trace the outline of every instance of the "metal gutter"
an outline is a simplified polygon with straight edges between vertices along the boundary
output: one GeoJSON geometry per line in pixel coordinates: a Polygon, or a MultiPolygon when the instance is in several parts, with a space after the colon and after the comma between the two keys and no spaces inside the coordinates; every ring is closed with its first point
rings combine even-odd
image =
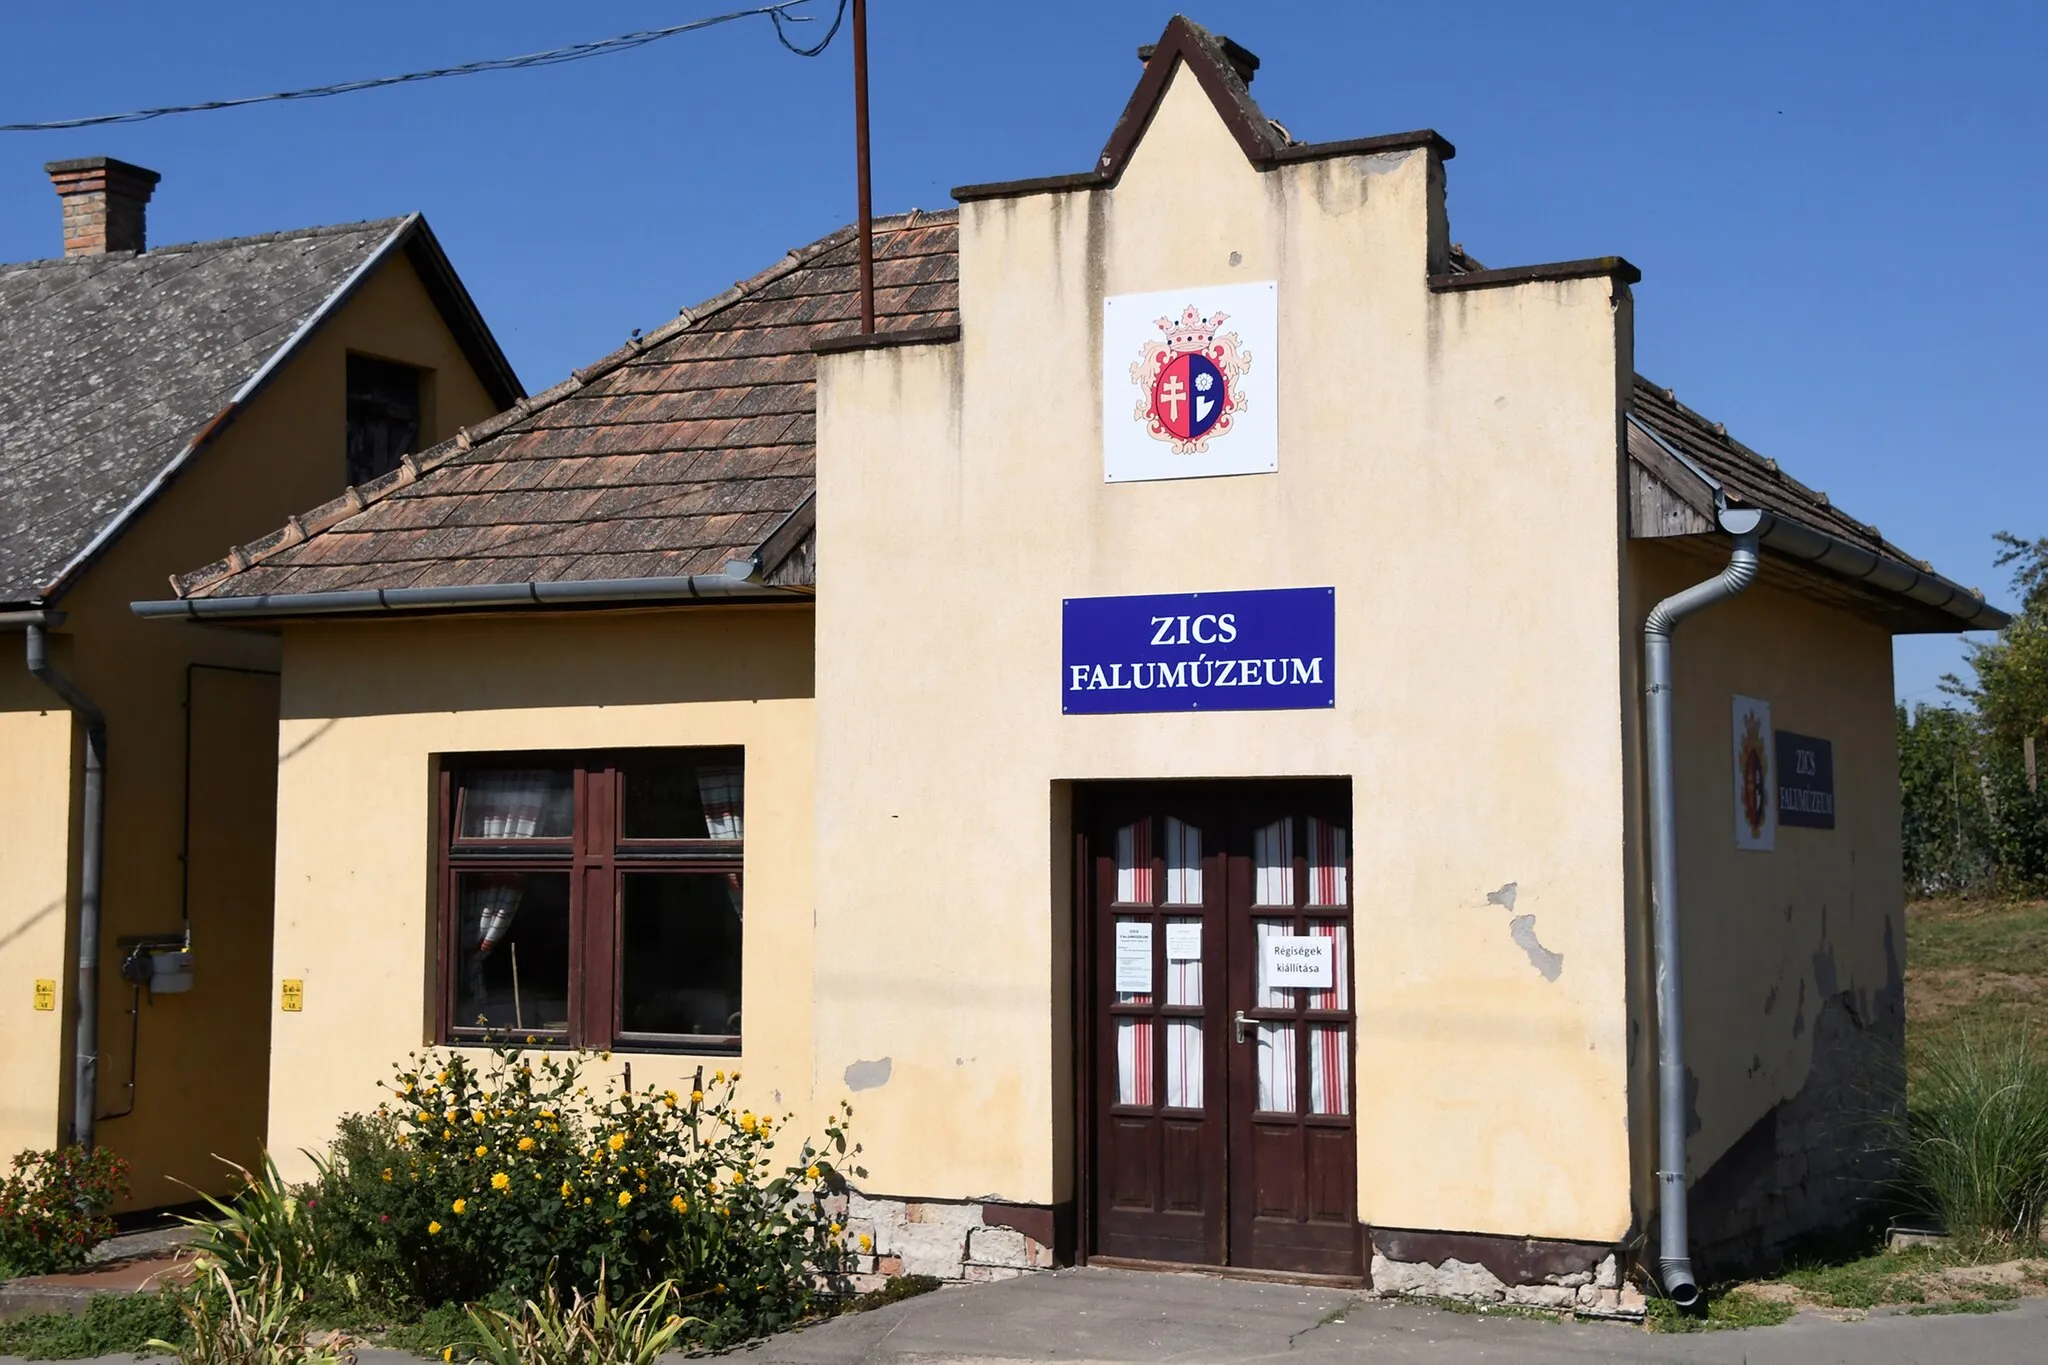
{"type": "MultiPolygon", "coordinates": [[[[1982,597],[1946,577],[1773,512],[1765,511],[1758,534],[1762,545],[1785,556],[1894,595],[1901,596],[1958,618],[1966,629],[2000,629],[2011,621],[2010,615],[1988,604],[1982,597]]],[[[1712,490],[1717,506],[1727,506],[1728,495],[1722,483],[1679,448],[1630,411],[1627,421],[1712,490]]]]}
{"type": "Polygon", "coordinates": [[[204,426],[97,534],[60,569],[42,591],[44,598],[56,597],[68,588],[70,581],[105,550],[151,502],[183,472],[186,467],[295,352],[296,348],[348,300],[363,281],[399,247],[422,217],[416,212],[407,216],[308,316],[281,345],[277,347],[204,426]]]}
{"type": "Polygon", "coordinates": [[[1680,620],[1736,595],[1753,583],[1759,572],[1759,537],[1766,515],[1753,509],[1721,509],[1720,527],[1737,538],[1729,564],[1721,574],[1660,601],[1648,614],[1643,627],[1650,856],[1658,1036],[1658,1279],[1667,1297],[1680,1307],[1689,1307],[1701,1297],[1690,1262],[1686,1149],[1686,1097],[1680,926],[1678,903],[1677,835],[1672,688],[1672,634],[1680,620]]]}
{"type": "Polygon", "coordinates": [[[672,577],[360,590],[133,602],[130,610],[139,617],[208,620],[347,614],[374,614],[567,605],[628,605],[706,600],[802,601],[813,597],[808,591],[765,584],[753,577],[753,561],[733,561],[721,573],[672,577]]]}
{"type": "Polygon", "coordinates": [[[28,672],[58,695],[86,729],[86,747],[82,798],[77,975],[74,1006],[74,1067],[72,1141],[90,1150],[93,1146],[97,1107],[97,1047],[99,940],[103,867],[107,730],[104,712],[70,679],[49,664],[44,623],[27,622],[26,657],[28,672]]]}

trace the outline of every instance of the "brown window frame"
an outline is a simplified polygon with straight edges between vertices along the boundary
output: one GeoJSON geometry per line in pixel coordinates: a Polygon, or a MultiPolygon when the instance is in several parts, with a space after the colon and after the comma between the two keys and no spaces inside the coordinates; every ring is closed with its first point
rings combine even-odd
{"type": "MultiPolygon", "coordinates": [[[[458,997],[461,914],[456,881],[463,873],[552,871],[569,873],[568,1024],[566,1030],[524,1029],[517,1043],[532,1037],[534,1046],[631,1051],[739,1055],[743,1034],[636,1033],[623,1029],[623,928],[620,901],[624,876],[648,872],[722,874],[744,886],[744,839],[625,839],[621,828],[626,767],[636,761],[680,759],[738,764],[745,791],[745,751],[737,745],[660,747],[570,751],[508,751],[439,755],[435,777],[436,889],[435,1039],[443,1045],[473,1046],[506,1039],[509,1029],[461,1023],[453,1017],[458,997]],[[570,770],[573,784],[572,833],[569,838],[483,839],[459,837],[458,795],[467,774],[497,769],[570,770]]],[[[744,965],[744,919],[740,948],[744,965]]]]}

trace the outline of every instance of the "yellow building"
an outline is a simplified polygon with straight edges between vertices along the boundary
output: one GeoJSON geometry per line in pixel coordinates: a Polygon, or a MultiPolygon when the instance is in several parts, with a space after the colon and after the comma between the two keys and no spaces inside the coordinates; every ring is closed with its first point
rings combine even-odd
{"type": "Polygon", "coordinates": [[[15,661],[0,674],[0,1157],[73,1139],[103,1143],[131,1162],[132,1206],[160,1208],[233,1183],[219,1157],[254,1164],[262,1151],[267,1111],[278,643],[246,632],[170,631],[135,618],[129,602],[162,593],[167,576],[239,543],[518,399],[522,391],[426,224],[419,216],[148,249],[144,213],[158,175],[106,157],[50,165],[63,208],[64,256],[0,267],[0,640],[15,661]]]}
{"type": "Polygon", "coordinates": [[[283,664],[269,1137],[279,1156],[318,1146],[407,1050],[512,1031],[595,1050],[664,1087],[738,1058],[754,1091],[810,1121],[851,1094],[868,1173],[853,1213],[877,1244],[873,1269],[984,1278],[1073,1257],[1369,1278],[1376,1288],[1622,1309],[1637,1266],[1684,1296],[1688,1250],[1733,1259],[1849,1214],[1873,1177],[1863,1124],[1895,1108],[1904,949],[1890,635],[1994,626],[2004,619],[1632,372],[1633,267],[1616,257],[1489,271],[1451,245],[1443,198],[1451,145],[1432,131],[1301,145],[1250,101],[1251,54],[1176,18],[1095,166],[1076,175],[956,190],[959,208],[876,224],[877,335],[858,334],[854,234],[831,235],[392,474],[195,574],[138,612],[275,632],[283,664]],[[1645,624],[1660,600],[1720,573],[1722,603],[1677,630],[1674,670],[1646,695],[1645,624]],[[1673,1118],[1683,1171],[1660,1199],[1659,1115],[1673,1118]],[[1680,940],[1658,944],[1651,885],[1675,866],[1684,898],[1659,897],[1680,940]],[[1659,1029],[1658,964],[1674,967],[1684,1027],[1659,1029]]]}

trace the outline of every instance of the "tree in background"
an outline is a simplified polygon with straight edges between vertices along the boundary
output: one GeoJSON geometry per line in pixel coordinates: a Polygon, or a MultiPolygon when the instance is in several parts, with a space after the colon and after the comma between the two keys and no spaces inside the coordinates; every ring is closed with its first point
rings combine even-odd
{"type": "Polygon", "coordinates": [[[2018,894],[2048,887],[2048,537],[2031,541],[2000,531],[1998,565],[2013,567],[2013,585],[2021,600],[2019,613],[1993,641],[1970,646],[1971,683],[1949,674],[1942,686],[1969,707],[1923,705],[1898,711],[1906,878],[1910,892],[1919,895],[1977,893],[2018,894]],[[2031,740],[2035,762],[2027,760],[2031,740]]]}

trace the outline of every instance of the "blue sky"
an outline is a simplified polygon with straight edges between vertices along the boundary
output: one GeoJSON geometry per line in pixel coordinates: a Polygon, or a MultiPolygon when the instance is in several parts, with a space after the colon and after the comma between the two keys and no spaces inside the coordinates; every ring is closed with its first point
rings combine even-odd
{"type": "MultiPolygon", "coordinates": [[[[2010,603],[1990,533],[2048,534],[2048,477],[2033,411],[2048,360],[2044,52],[2048,7],[2023,4],[1405,5],[1187,0],[1190,15],[1262,56],[1254,93],[1299,138],[1324,139],[1434,126],[1460,148],[1450,168],[1451,235],[1491,266],[1617,253],[1638,264],[1638,369],[1937,567],[2010,603]]],[[[0,260],[56,254],[58,211],[39,167],[52,157],[115,154],[165,173],[151,209],[151,239],[167,243],[423,210],[531,389],[536,389],[851,218],[850,48],[843,38],[815,62],[789,56],[758,18],[587,63],[119,127],[0,138],[0,260]]],[[[107,0],[93,7],[9,6],[0,58],[0,123],[246,94],[509,55],[712,14],[744,0],[607,0],[575,6],[516,0],[355,0],[343,9],[228,0],[174,6],[107,0]]],[[[953,184],[1079,170],[1090,163],[1137,78],[1134,46],[1155,38],[1172,10],[1150,0],[1044,0],[1024,6],[941,0],[871,0],[877,208],[944,207],[953,184]]],[[[1924,701],[1962,653],[1953,638],[1901,640],[1897,690],[1924,701]]]]}

